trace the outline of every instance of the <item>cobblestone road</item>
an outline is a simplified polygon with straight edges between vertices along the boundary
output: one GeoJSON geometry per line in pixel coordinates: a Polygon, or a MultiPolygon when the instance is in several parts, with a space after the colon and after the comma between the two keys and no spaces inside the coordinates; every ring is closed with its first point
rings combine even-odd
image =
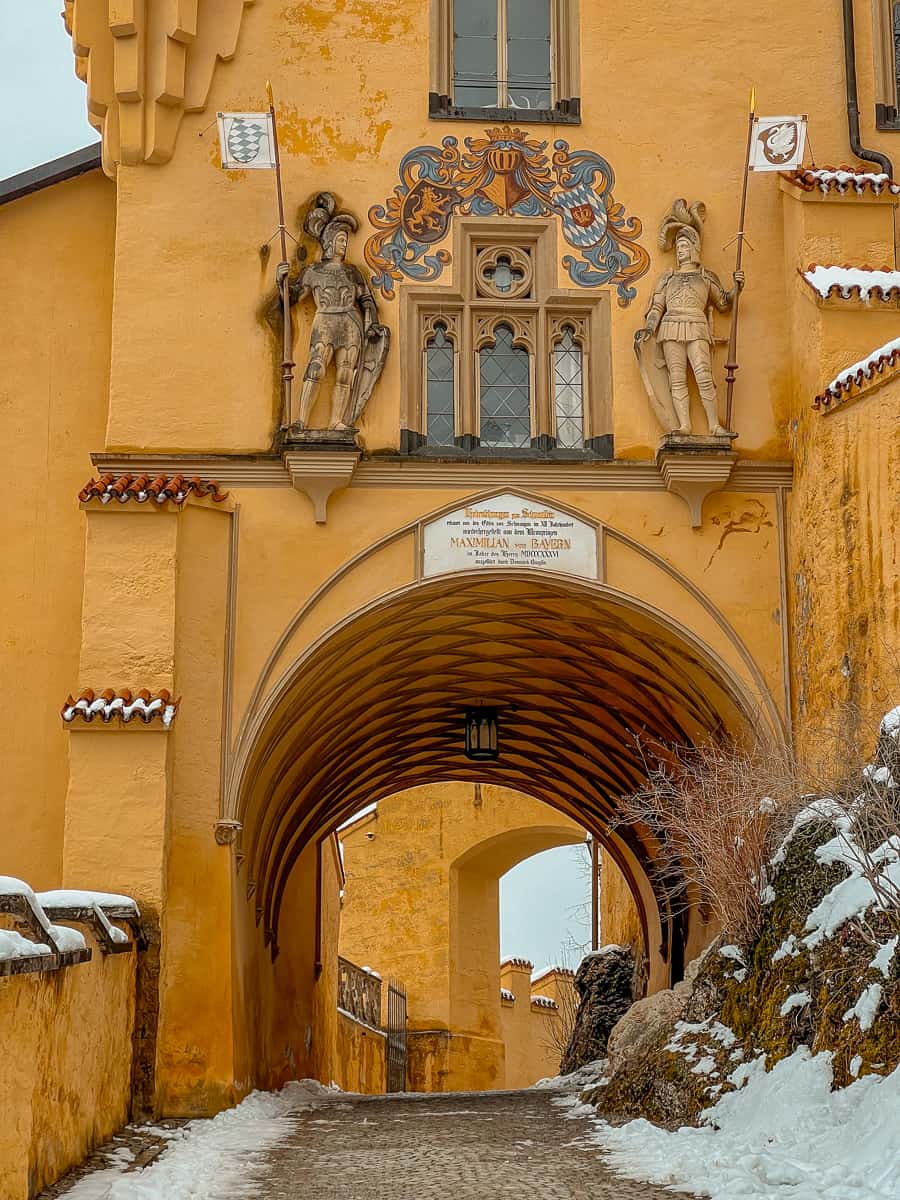
{"type": "Polygon", "coordinates": [[[336,1100],[299,1116],[296,1132],[271,1152],[261,1175],[266,1200],[293,1200],[308,1195],[324,1200],[491,1200],[497,1196],[529,1200],[672,1200],[673,1192],[629,1181],[606,1170],[596,1148],[577,1145],[590,1129],[589,1121],[563,1118],[550,1093],[529,1091],[472,1095],[460,1094],[406,1098],[364,1098],[336,1100]]]}

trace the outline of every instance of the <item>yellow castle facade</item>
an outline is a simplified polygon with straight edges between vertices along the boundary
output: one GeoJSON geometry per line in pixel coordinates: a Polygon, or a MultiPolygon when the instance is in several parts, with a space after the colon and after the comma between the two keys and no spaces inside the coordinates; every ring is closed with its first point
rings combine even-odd
{"type": "MultiPolygon", "coordinates": [[[[641,741],[684,744],[754,728],[813,752],[822,716],[844,701],[878,705],[900,624],[897,203],[891,163],[900,153],[893,5],[885,0],[714,8],[687,0],[674,19],[654,5],[545,0],[517,6],[456,0],[152,3],[65,0],[65,17],[100,145],[2,185],[4,512],[5,873],[37,889],[99,889],[138,901],[147,949],[132,949],[132,999],[123,1001],[122,957],[59,969],[96,973],[117,1013],[119,1085],[92,1128],[72,1127],[49,1167],[30,1110],[17,1116],[32,1183],[10,1159],[10,1195],[28,1194],[130,1110],[165,1115],[211,1114],[258,1087],[305,1075],[341,1082],[350,1053],[336,1014],[340,870],[332,832],[365,805],[407,789],[447,784],[518,789],[602,840],[612,885],[633,904],[653,991],[668,984],[714,933],[698,903],[677,920],[654,889],[652,843],[616,819],[617,799],[641,784],[641,741]],[[801,168],[750,177],[742,278],[732,279],[751,86],[760,112],[807,114],[811,139],[801,168]],[[290,269],[280,273],[274,171],[253,169],[271,148],[266,81],[273,87],[290,269]],[[725,361],[736,300],[740,319],[733,410],[726,411],[725,361]]],[[[75,1066],[27,1060],[35,1095],[61,1070],[74,1089],[75,1066]]],[[[0,980],[0,1004],[20,1013],[28,975],[0,980]]],[[[77,988],[58,1012],[78,1020],[77,988]]]]}

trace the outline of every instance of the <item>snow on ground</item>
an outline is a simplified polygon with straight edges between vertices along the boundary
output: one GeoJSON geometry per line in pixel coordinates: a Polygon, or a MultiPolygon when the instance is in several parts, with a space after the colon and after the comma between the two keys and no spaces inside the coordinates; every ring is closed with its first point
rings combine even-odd
{"type": "Polygon", "coordinates": [[[746,1083],[740,1090],[728,1093],[702,1115],[703,1126],[668,1131],[638,1119],[615,1129],[595,1116],[595,1127],[588,1140],[607,1151],[609,1164],[624,1175],[718,1200],[751,1197],[766,1200],[900,1200],[900,1067],[886,1077],[870,1074],[832,1093],[831,1053],[814,1055],[803,1046],[766,1073],[762,1059],[738,1069],[746,1083]]]}
{"type": "Polygon", "coordinates": [[[606,1075],[607,1065],[607,1059],[598,1059],[586,1064],[574,1072],[568,1075],[543,1078],[531,1086],[536,1090],[558,1090],[572,1093],[608,1082],[606,1075]]]}
{"type": "Polygon", "coordinates": [[[165,1131],[171,1142],[161,1156],[144,1170],[127,1173],[128,1162],[122,1154],[111,1168],[83,1178],[64,1194],[65,1200],[224,1200],[261,1196],[262,1183],[258,1171],[267,1161],[266,1152],[295,1129],[290,1114],[314,1108],[322,1099],[334,1098],[335,1092],[310,1079],[286,1085],[279,1093],[252,1093],[241,1104],[209,1120],[197,1120],[177,1131],[165,1131]]]}

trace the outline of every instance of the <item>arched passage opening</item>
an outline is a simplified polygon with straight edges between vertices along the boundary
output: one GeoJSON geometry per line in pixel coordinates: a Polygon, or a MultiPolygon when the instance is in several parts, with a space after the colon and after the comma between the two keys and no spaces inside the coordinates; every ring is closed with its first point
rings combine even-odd
{"type": "Polygon", "coordinates": [[[342,1009],[353,1011],[354,996],[345,983],[355,979],[357,992],[369,992],[367,974],[401,981],[407,996],[407,1089],[414,1091],[473,1091],[525,1085],[558,1072],[559,1054],[554,1058],[544,1043],[551,1024],[551,1011],[530,1005],[532,963],[525,970],[515,946],[508,953],[515,958],[515,987],[504,985],[500,948],[500,881],[510,869],[549,848],[584,846],[585,830],[561,813],[523,793],[504,788],[448,781],[420,786],[388,797],[340,830],[345,876],[339,931],[342,1009]]]}
{"type": "Polygon", "coordinates": [[[678,927],[652,888],[653,846],[643,831],[617,823],[618,798],[640,786],[644,773],[641,739],[660,745],[696,743],[710,736],[736,735],[744,724],[762,719],[747,689],[722,660],[688,630],[657,610],[606,586],[535,571],[482,571],[440,577],[404,588],[346,618],[296,660],[266,696],[244,729],[233,781],[231,818],[241,823],[240,853],[254,935],[273,960],[286,951],[285,898],[299,869],[309,871],[309,849],[363,805],[408,788],[450,780],[516,788],[559,810],[596,835],[623,873],[639,910],[649,964],[651,990],[666,985],[688,947],[698,949],[709,934],[695,911],[678,927]],[[465,756],[462,717],[467,706],[493,705],[500,713],[500,754],[495,762],[475,762],[465,756]]]}

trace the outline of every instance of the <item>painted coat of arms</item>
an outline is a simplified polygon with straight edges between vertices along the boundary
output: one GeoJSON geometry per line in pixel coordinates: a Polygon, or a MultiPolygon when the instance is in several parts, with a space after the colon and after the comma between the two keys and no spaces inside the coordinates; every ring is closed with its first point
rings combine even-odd
{"type": "Polygon", "coordinates": [[[451,259],[446,249],[428,250],[446,236],[453,214],[538,216],[555,215],[560,219],[566,241],[577,253],[564,255],[562,263],[574,283],[584,288],[610,284],[616,286],[619,304],[624,307],[637,295],[634,285],[649,269],[649,256],[638,241],[643,228],[638,218],[629,216],[613,196],[614,173],[607,161],[593,151],[570,151],[567,141],[557,140],[548,159],[547,142],[530,139],[520,130],[506,126],[485,131],[485,136],[465,138],[462,152],[455,136],[444,137],[441,146],[419,146],[407,153],[400,163],[400,182],[384,205],[373,206],[367,215],[376,232],[366,241],[365,257],[373,272],[373,287],[393,299],[395,282],[405,278],[421,283],[437,279],[451,259]]]}

